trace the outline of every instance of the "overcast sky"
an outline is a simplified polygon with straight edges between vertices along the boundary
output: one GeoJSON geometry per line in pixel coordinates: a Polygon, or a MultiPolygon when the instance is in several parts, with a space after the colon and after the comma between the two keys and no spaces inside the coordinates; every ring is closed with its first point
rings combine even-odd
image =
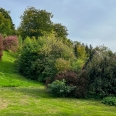
{"type": "Polygon", "coordinates": [[[22,15],[24,11],[27,6],[32,6],[36,8],[41,10],[44,9],[48,11],[49,12],[53,12],[51,13],[55,16],[51,20],[55,23],[60,23],[65,26],[67,27],[69,35],[68,34],[68,38],[74,41],[77,41],[82,42],[86,44],[92,44],[93,46],[104,45],[106,46],[115,52],[116,52],[116,6],[116,0],[0,0],[0,7],[5,8],[3,9],[10,10],[11,12],[10,16],[11,15],[13,22],[17,28],[18,25],[19,27],[20,21],[20,15],[22,15]]]}

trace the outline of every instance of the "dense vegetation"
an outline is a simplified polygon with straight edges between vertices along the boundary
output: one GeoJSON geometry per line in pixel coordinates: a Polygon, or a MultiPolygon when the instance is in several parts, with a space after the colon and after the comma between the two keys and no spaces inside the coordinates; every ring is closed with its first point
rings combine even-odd
{"type": "Polygon", "coordinates": [[[1,8],[0,13],[0,21],[1,25],[0,27],[1,31],[0,40],[0,59],[2,59],[3,50],[9,51],[13,55],[16,57],[15,64],[16,71],[27,78],[27,79],[36,81],[41,82],[45,84],[48,92],[55,95],[55,96],[64,97],[87,98],[102,98],[111,96],[116,97],[116,54],[104,46],[98,46],[94,48],[90,45],[85,44],[77,41],[73,42],[67,38],[68,33],[67,32],[67,28],[59,23],[55,25],[51,20],[53,15],[45,10],[39,10],[32,7],[28,7],[21,16],[21,22],[17,30],[14,30],[14,25],[8,11],[1,8]],[[9,27],[4,27],[5,24],[9,27]],[[4,30],[3,32],[2,27],[4,30]]]}
{"type": "Polygon", "coordinates": [[[12,19],[9,14],[10,14],[10,11],[6,11],[5,9],[1,8],[0,9],[0,33],[7,35],[11,35],[15,34],[15,27],[12,21],[12,19]]]}
{"type": "Polygon", "coordinates": [[[79,115],[86,116],[116,116],[116,107],[114,106],[108,106],[101,103],[101,101],[90,99],[83,99],[65,98],[60,98],[51,96],[49,93],[47,93],[45,86],[41,83],[35,81],[29,80],[18,74],[15,68],[14,63],[14,62],[16,59],[15,54],[14,56],[11,52],[5,51],[3,53],[2,61],[0,61],[0,116],[47,116],[75,116],[79,115]]]}

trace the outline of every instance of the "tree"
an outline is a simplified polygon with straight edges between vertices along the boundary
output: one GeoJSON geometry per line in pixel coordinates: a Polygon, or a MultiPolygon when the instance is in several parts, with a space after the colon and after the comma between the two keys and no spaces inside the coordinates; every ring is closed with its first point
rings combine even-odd
{"type": "Polygon", "coordinates": [[[102,97],[113,95],[116,95],[116,76],[115,78],[116,72],[116,61],[115,54],[112,53],[112,51],[110,51],[107,47],[103,46],[98,46],[100,47],[96,47],[93,55],[91,61],[87,64],[85,69],[87,70],[87,73],[89,77],[89,83],[88,94],[89,94],[95,97],[95,96],[102,97]]]}
{"type": "Polygon", "coordinates": [[[27,36],[31,37],[34,36],[37,38],[40,36],[45,35],[43,34],[48,33],[52,31],[52,23],[51,18],[53,17],[52,13],[50,13],[45,10],[40,10],[36,9],[33,7],[28,7],[24,12],[22,16],[21,14],[21,21],[20,25],[18,29],[19,33],[23,38],[23,39],[27,36]]]}
{"type": "Polygon", "coordinates": [[[59,23],[55,24],[53,24],[53,29],[56,33],[56,36],[59,37],[66,38],[68,34],[67,31],[68,31],[67,28],[59,23]]]}
{"type": "Polygon", "coordinates": [[[73,59],[75,59],[74,53],[73,52],[73,48],[71,48],[63,43],[62,41],[57,39],[53,34],[48,35],[50,36],[44,36],[40,37],[37,39],[29,38],[29,37],[24,40],[23,47],[20,55],[17,61],[17,67],[19,72],[24,75],[28,78],[44,82],[46,81],[46,78],[48,78],[51,80],[53,79],[55,74],[59,71],[62,71],[70,69],[70,64],[73,59]]]}
{"type": "Polygon", "coordinates": [[[15,27],[9,14],[10,14],[10,11],[8,11],[4,10],[6,9],[0,8],[0,32],[3,34],[10,35],[15,34],[15,27]]]}
{"type": "Polygon", "coordinates": [[[3,42],[4,50],[9,51],[10,50],[14,52],[16,52],[18,49],[18,44],[19,46],[18,41],[18,40],[17,36],[7,36],[7,37],[3,39],[3,42]]]}
{"type": "Polygon", "coordinates": [[[85,48],[85,46],[79,42],[75,41],[74,44],[74,53],[77,58],[81,59],[86,60],[87,56],[85,48]]]}

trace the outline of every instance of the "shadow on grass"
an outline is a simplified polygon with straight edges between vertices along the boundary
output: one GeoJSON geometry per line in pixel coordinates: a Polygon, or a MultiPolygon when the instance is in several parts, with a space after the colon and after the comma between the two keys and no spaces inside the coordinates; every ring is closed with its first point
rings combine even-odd
{"type": "Polygon", "coordinates": [[[36,98],[53,98],[53,96],[48,93],[47,92],[45,88],[44,89],[44,85],[43,87],[22,87],[24,88],[20,87],[12,87],[8,88],[11,89],[11,90],[16,92],[17,94],[17,92],[22,93],[24,94],[22,95],[26,95],[36,98]]]}
{"type": "Polygon", "coordinates": [[[14,63],[12,62],[4,61],[0,61],[0,72],[4,73],[8,73],[11,74],[15,72],[16,72],[14,63]]]}

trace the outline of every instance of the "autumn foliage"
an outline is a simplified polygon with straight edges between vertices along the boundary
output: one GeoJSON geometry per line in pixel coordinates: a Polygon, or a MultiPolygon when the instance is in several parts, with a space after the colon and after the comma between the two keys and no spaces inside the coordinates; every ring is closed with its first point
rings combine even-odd
{"type": "Polygon", "coordinates": [[[6,37],[4,40],[3,38],[3,42],[4,50],[8,50],[6,51],[10,50],[14,52],[16,52],[18,48],[18,40],[17,36],[10,36],[6,37]]]}
{"type": "Polygon", "coordinates": [[[56,75],[55,80],[59,80],[62,81],[60,80],[65,79],[66,83],[66,85],[73,87],[75,87],[74,91],[71,93],[70,94],[71,97],[76,97],[80,98],[81,97],[85,97],[87,93],[88,78],[86,74],[86,72],[87,71],[83,70],[78,74],[76,72],[70,71],[63,72],[59,73],[56,75]]]}

